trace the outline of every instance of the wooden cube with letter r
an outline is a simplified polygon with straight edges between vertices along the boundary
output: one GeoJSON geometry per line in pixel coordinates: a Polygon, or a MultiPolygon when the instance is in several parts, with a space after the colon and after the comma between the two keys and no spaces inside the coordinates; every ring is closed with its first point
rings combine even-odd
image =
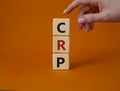
{"type": "Polygon", "coordinates": [[[63,36],[54,36],[53,39],[53,53],[69,53],[69,49],[70,45],[69,37],[63,36]]]}

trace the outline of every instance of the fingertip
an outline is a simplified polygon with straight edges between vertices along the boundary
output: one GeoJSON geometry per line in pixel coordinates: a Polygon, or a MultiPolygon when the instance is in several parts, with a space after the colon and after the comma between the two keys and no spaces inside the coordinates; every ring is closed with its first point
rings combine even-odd
{"type": "Polygon", "coordinates": [[[94,28],[94,24],[92,22],[90,25],[90,30],[93,30],[94,28]]]}
{"type": "Polygon", "coordinates": [[[79,24],[78,22],[78,30],[81,30],[83,28],[83,24],[79,24]]]}
{"type": "Polygon", "coordinates": [[[88,32],[90,31],[90,25],[89,24],[85,24],[85,31],[88,32]]]}
{"type": "Polygon", "coordinates": [[[66,8],[63,12],[63,14],[67,14],[67,10],[66,8]]]}
{"type": "Polygon", "coordinates": [[[85,32],[89,32],[89,30],[85,28],[85,32]]]}

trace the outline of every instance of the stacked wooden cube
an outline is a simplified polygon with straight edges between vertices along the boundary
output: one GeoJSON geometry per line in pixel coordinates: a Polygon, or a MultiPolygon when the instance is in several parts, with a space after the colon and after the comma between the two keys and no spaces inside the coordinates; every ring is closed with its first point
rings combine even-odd
{"type": "Polygon", "coordinates": [[[66,70],[70,68],[69,60],[69,56],[70,48],[69,50],[70,46],[70,38],[69,40],[70,32],[70,19],[66,18],[54,18],[53,21],[53,70],[66,70]]]}

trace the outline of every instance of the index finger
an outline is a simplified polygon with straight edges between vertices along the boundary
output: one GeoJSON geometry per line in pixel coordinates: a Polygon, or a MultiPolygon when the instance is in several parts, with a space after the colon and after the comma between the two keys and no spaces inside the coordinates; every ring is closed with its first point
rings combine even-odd
{"type": "Polygon", "coordinates": [[[64,11],[63,13],[65,14],[69,14],[71,12],[80,5],[85,5],[90,4],[91,0],[74,0],[64,11]]]}

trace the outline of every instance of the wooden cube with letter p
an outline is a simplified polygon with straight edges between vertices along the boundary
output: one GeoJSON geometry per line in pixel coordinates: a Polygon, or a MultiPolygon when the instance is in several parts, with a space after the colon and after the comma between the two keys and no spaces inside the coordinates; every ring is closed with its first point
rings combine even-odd
{"type": "Polygon", "coordinates": [[[70,19],[66,18],[54,18],[53,21],[53,69],[56,70],[62,70],[69,69],[69,53],[70,41],[69,39],[70,31],[69,27],[70,29],[70,19]]]}
{"type": "Polygon", "coordinates": [[[69,69],[69,54],[53,54],[53,69],[58,70],[64,69],[62,70],[66,69],[69,69]]]}

